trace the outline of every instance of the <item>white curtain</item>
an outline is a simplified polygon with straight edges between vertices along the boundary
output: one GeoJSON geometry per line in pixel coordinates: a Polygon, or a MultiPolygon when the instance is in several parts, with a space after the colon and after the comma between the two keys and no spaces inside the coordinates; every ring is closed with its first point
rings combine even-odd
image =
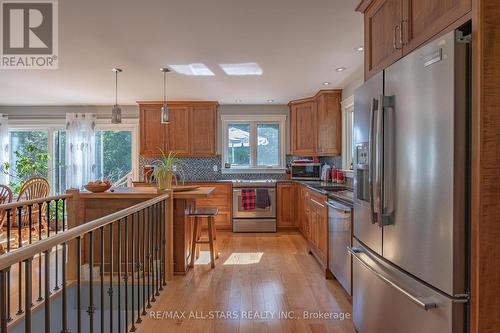
{"type": "MultiPolygon", "coordinates": [[[[9,138],[8,123],[8,119],[7,115],[0,114],[0,166],[2,166],[2,170],[5,163],[9,161],[9,138]]],[[[3,172],[0,172],[0,184],[8,185],[8,175],[3,172]]]]}
{"type": "Polygon", "coordinates": [[[80,189],[91,180],[95,180],[96,171],[95,154],[95,127],[96,115],[92,113],[67,113],[66,116],[66,177],[67,187],[80,189]]]}

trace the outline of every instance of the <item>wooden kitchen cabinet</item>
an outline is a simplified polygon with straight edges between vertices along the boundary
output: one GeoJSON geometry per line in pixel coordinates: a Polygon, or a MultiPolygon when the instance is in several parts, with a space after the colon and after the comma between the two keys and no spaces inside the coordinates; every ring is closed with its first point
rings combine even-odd
{"type": "Polygon", "coordinates": [[[311,98],[289,102],[291,119],[291,145],[292,155],[299,156],[336,156],[341,154],[341,90],[323,90],[311,98]]]}
{"type": "Polygon", "coordinates": [[[160,120],[161,114],[161,110],[160,112],[161,105],[147,105],[140,107],[140,147],[141,155],[146,156],[161,156],[161,149],[165,149],[166,139],[166,125],[162,124],[160,120]]]}
{"type": "Polygon", "coordinates": [[[303,185],[298,185],[297,193],[298,199],[297,210],[298,224],[299,230],[307,240],[309,237],[309,224],[308,220],[309,210],[309,196],[307,188],[303,185]]]}
{"type": "Polygon", "coordinates": [[[364,14],[365,44],[365,76],[368,77],[377,72],[387,67],[402,57],[403,52],[400,40],[401,35],[402,7],[402,0],[375,0],[364,14]]]}
{"type": "Polygon", "coordinates": [[[444,30],[450,31],[463,23],[470,18],[466,14],[471,12],[472,4],[472,0],[403,0],[403,21],[402,25],[403,33],[403,51],[404,56],[444,30]],[[451,25],[449,29],[446,28],[451,25]]]}
{"type": "Polygon", "coordinates": [[[472,0],[362,0],[355,10],[364,13],[365,33],[365,80],[379,72],[433,38],[456,28],[469,20],[472,6],[472,0]]]}
{"type": "Polygon", "coordinates": [[[210,156],[216,154],[216,136],[217,138],[216,128],[217,114],[216,116],[217,108],[213,105],[200,105],[191,107],[190,116],[190,127],[189,131],[190,135],[190,156],[210,156]]]}
{"type": "Polygon", "coordinates": [[[196,207],[205,207],[216,208],[219,210],[218,214],[215,218],[215,224],[217,230],[232,230],[232,183],[228,182],[202,182],[198,183],[188,183],[188,185],[193,185],[209,187],[215,187],[215,190],[209,198],[205,199],[196,199],[196,207]]]}
{"type": "Polygon", "coordinates": [[[140,155],[147,157],[162,157],[161,149],[166,153],[171,151],[175,152],[179,157],[202,156],[212,156],[216,155],[217,122],[217,102],[209,102],[179,101],[167,103],[170,111],[170,124],[162,124],[160,122],[162,102],[150,102],[138,102],[140,110],[140,155]]]}
{"type": "Polygon", "coordinates": [[[318,130],[317,153],[321,156],[333,156],[340,155],[342,150],[341,133],[342,129],[341,98],[341,91],[328,92],[324,91],[318,94],[316,98],[317,106],[317,122],[318,130]]]}
{"type": "Polygon", "coordinates": [[[291,110],[291,138],[292,154],[299,156],[311,156],[316,154],[316,147],[317,119],[316,104],[314,100],[307,100],[305,101],[292,102],[290,106],[291,110]]]}
{"type": "Polygon", "coordinates": [[[189,155],[190,151],[189,142],[189,123],[190,119],[189,114],[190,110],[189,107],[183,106],[174,106],[169,109],[169,116],[171,123],[165,126],[167,134],[166,151],[173,151],[180,155],[189,155]]]}
{"type": "Polygon", "coordinates": [[[328,242],[328,212],[326,203],[327,199],[325,195],[319,194],[309,189],[310,193],[309,222],[310,225],[309,238],[310,251],[324,268],[327,264],[328,242]]]}
{"type": "Polygon", "coordinates": [[[277,188],[277,196],[278,200],[277,211],[277,225],[278,229],[294,229],[298,227],[297,206],[297,188],[296,184],[292,183],[278,183],[277,188]]]}

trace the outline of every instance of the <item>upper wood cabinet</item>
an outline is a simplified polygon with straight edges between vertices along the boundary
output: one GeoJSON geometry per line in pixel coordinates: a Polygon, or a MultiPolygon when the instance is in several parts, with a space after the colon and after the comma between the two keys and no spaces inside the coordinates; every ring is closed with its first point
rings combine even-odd
{"type": "Polygon", "coordinates": [[[177,101],[167,103],[170,111],[170,124],[160,124],[162,102],[138,102],[140,110],[140,155],[148,157],[158,157],[162,155],[161,151],[167,152],[172,151],[176,153],[179,157],[198,156],[211,156],[216,155],[217,119],[218,102],[203,102],[177,101]]]}
{"type": "Polygon", "coordinates": [[[189,134],[190,108],[186,106],[172,106],[169,110],[169,118],[171,123],[165,126],[167,134],[166,151],[174,151],[180,155],[189,155],[190,151],[189,142],[189,134]]]}
{"type": "Polygon", "coordinates": [[[160,149],[165,149],[166,141],[166,126],[160,122],[161,112],[161,105],[145,105],[140,107],[140,139],[141,155],[148,156],[156,156],[161,155],[160,149]]]}
{"type": "Polygon", "coordinates": [[[337,91],[333,92],[320,92],[316,98],[317,104],[317,113],[318,133],[317,150],[318,154],[324,156],[331,156],[340,155],[342,146],[341,139],[342,124],[341,115],[341,93],[337,91]]]}
{"type": "Polygon", "coordinates": [[[216,151],[216,139],[217,135],[216,128],[217,114],[216,116],[217,108],[212,105],[199,105],[191,107],[190,127],[189,131],[190,135],[190,154],[193,156],[207,156],[214,155],[216,151]]]}
{"type": "Polygon", "coordinates": [[[464,23],[470,18],[471,0],[362,0],[356,10],[364,13],[365,33],[365,80],[385,68],[439,34],[450,31],[464,23]]]}
{"type": "Polygon", "coordinates": [[[277,224],[278,228],[296,228],[298,220],[296,207],[297,205],[297,197],[296,184],[292,183],[278,183],[277,188],[277,196],[278,200],[277,211],[277,224]]]}
{"type": "Polygon", "coordinates": [[[316,104],[314,100],[292,102],[290,106],[291,110],[291,140],[292,154],[302,156],[308,156],[315,155],[316,149],[316,136],[314,135],[317,131],[317,119],[316,104]]]}
{"type": "Polygon", "coordinates": [[[341,153],[341,90],[321,90],[317,95],[311,98],[289,102],[291,118],[291,151],[293,155],[300,156],[335,156],[341,153]]]}
{"type": "Polygon", "coordinates": [[[402,4],[402,0],[375,0],[366,12],[364,17],[365,31],[365,70],[370,73],[380,71],[402,57],[402,49],[400,41],[401,33],[401,26],[402,4]]]}

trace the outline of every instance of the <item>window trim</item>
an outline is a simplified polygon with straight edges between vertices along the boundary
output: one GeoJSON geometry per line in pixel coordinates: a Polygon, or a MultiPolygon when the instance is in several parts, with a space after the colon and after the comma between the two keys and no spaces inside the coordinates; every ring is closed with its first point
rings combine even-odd
{"type": "Polygon", "coordinates": [[[286,115],[221,115],[222,127],[222,166],[221,170],[222,174],[236,174],[245,173],[249,174],[258,173],[285,173],[286,163],[286,144],[285,140],[286,136],[286,115]],[[251,161],[257,161],[257,142],[256,129],[258,124],[262,124],[271,123],[279,125],[280,156],[279,157],[280,165],[273,167],[264,167],[256,165],[245,167],[237,167],[225,168],[224,166],[228,158],[227,148],[228,144],[228,124],[243,123],[247,124],[250,123],[250,135],[252,142],[250,146],[251,154],[251,161]]]}
{"type": "Polygon", "coordinates": [[[352,160],[353,156],[353,152],[352,139],[353,133],[352,129],[353,125],[352,116],[354,112],[354,96],[352,95],[345,99],[341,102],[342,114],[342,168],[345,173],[347,177],[352,177],[354,173],[350,169],[350,164],[352,160]]]}

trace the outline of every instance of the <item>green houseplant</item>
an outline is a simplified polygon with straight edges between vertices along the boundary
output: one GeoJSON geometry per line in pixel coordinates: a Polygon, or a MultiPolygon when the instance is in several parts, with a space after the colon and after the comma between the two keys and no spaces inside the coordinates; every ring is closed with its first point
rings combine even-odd
{"type": "Polygon", "coordinates": [[[167,156],[162,150],[162,157],[155,166],[153,174],[157,182],[158,188],[160,190],[164,190],[171,189],[174,176],[177,168],[182,162],[177,158],[175,152],[170,151],[167,156]]]}

